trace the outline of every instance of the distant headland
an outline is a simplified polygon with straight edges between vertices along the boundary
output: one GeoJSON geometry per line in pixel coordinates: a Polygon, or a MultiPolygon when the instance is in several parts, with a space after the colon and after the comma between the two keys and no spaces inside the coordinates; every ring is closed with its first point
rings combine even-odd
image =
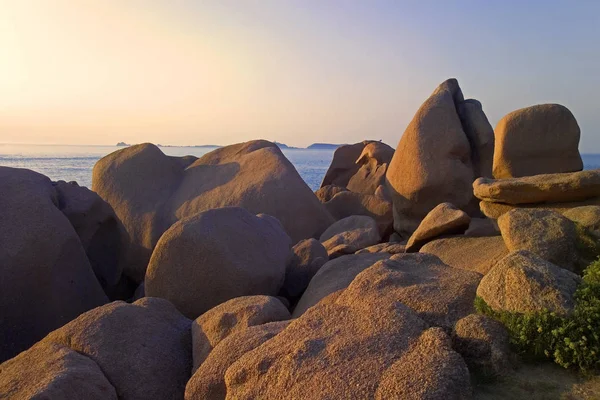
{"type": "MultiPolygon", "coordinates": [[[[301,150],[305,149],[318,150],[334,150],[343,145],[343,144],[318,143],[314,143],[305,148],[289,146],[283,143],[275,141],[273,143],[277,145],[280,149],[297,149],[301,150]]],[[[195,148],[215,148],[224,147],[221,145],[167,145],[157,144],[158,147],[172,147],[195,148]]],[[[124,147],[130,146],[130,144],[123,142],[118,142],[115,146],[124,147]]]]}

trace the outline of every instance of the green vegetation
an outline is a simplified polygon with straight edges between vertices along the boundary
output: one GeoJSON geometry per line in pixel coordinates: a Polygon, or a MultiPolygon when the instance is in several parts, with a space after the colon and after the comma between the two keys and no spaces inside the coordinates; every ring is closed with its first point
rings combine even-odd
{"type": "Polygon", "coordinates": [[[548,358],[566,368],[577,368],[585,372],[600,370],[600,259],[587,266],[584,272],[582,283],[575,293],[575,308],[572,314],[568,316],[560,316],[548,311],[531,314],[523,314],[492,310],[483,299],[476,297],[475,304],[477,311],[501,321],[507,328],[511,336],[511,341],[519,353],[534,358],[548,358]]]}

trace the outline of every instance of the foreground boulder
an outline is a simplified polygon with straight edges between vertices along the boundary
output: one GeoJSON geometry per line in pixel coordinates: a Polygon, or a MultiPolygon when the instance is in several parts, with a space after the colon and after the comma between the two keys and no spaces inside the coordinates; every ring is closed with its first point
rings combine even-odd
{"type": "Polygon", "coordinates": [[[477,290],[477,295],[483,299],[493,310],[523,313],[532,313],[547,310],[563,315],[568,314],[573,310],[574,304],[573,296],[581,279],[575,274],[546,261],[532,253],[527,251],[517,251],[511,253],[497,263],[482,280],[477,290]]]}
{"type": "Polygon", "coordinates": [[[580,137],[580,129],[574,116],[566,107],[558,104],[542,104],[513,111],[502,118],[495,128],[495,147],[493,169],[494,178],[498,179],[529,176],[533,175],[579,171],[583,169],[583,164],[578,148],[580,137]]]}
{"type": "Polygon", "coordinates": [[[253,215],[243,208],[227,207],[207,211],[175,223],[160,239],[149,263],[145,281],[145,292],[147,296],[169,299],[187,318],[196,318],[213,307],[230,299],[242,296],[263,294],[277,295],[284,281],[286,262],[290,254],[290,239],[276,219],[267,215],[253,215]]]}
{"type": "Polygon", "coordinates": [[[31,346],[51,331],[65,324],[87,310],[105,304],[108,300],[95,276],[76,231],[59,208],[57,191],[48,178],[30,170],[0,167],[0,248],[0,362],[12,357],[31,346]]]}
{"type": "Polygon", "coordinates": [[[509,252],[501,236],[477,237],[456,236],[454,237],[444,238],[435,240],[428,243],[421,248],[419,252],[433,254],[439,258],[446,264],[455,268],[463,269],[477,272],[483,275],[487,274],[497,261],[506,256],[509,252]]]}
{"type": "Polygon", "coordinates": [[[306,238],[317,237],[334,221],[276,144],[259,140],[219,148],[198,159],[191,157],[169,157],[162,153],[158,147],[150,144],[131,146],[113,153],[103,158],[95,165],[93,173],[93,190],[111,205],[124,225],[131,242],[124,264],[124,272],[138,283],[142,281],[152,252],[161,235],[177,221],[210,209],[231,206],[242,207],[254,214],[265,213],[273,216],[279,220],[294,243],[306,238]]]}
{"type": "Polygon", "coordinates": [[[575,270],[577,265],[577,232],[574,222],[556,212],[544,210],[515,209],[503,215],[498,220],[498,224],[507,248],[511,251],[522,250],[527,250],[548,261],[561,267],[571,270],[575,270]]]}
{"type": "Polygon", "coordinates": [[[291,317],[289,311],[277,298],[269,296],[245,296],[230,300],[217,306],[203,314],[192,323],[193,354],[194,371],[200,366],[214,347],[231,334],[248,329],[249,327],[264,324],[269,322],[286,320],[291,317]]]}
{"type": "Polygon", "coordinates": [[[321,235],[320,239],[330,258],[345,254],[351,254],[361,249],[378,243],[381,239],[376,221],[370,217],[366,216],[355,215],[340,220],[333,224],[321,235]]]}
{"type": "Polygon", "coordinates": [[[555,203],[580,201],[600,196],[600,170],[590,170],[568,173],[545,174],[518,178],[498,179],[479,178],[473,184],[474,193],[477,198],[484,201],[511,204],[544,203],[555,203]]]}
{"type": "Polygon", "coordinates": [[[384,184],[387,168],[395,150],[386,144],[375,141],[364,141],[351,145],[344,145],[339,147],[335,150],[331,164],[322,181],[321,188],[330,185],[340,186],[357,193],[373,194],[379,185],[384,184]]]}
{"type": "Polygon", "coordinates": [[[432,210],[427,215],[419,225],[414,233],[410,237],[406,246],[406,252],[412,252],[417,251],[425,244],[438,236],[463,233],[468,229],[471,219],[466,213],[458,209],[452,203],[441,203],[432,210]]]}
{"type": "Polygon", "coordinates": [[[95,193],[85,187],[81,187],[75,182],[58,181],[54,184],[58,197],[58,207],[67,218],[77,233],[95,274],[104,289],[110,289],[116,285],[121,277],[122,266],[119,262],[121,247],[126,240],[121,237],[122,227],[111,206],[95,193]]]}
{"type": "MultiPolygon", "coordinates": [[[[225,379],[228,398],[302,398],[319,399],[342,398],[388,398],[393,392],[399,398],[413,399],[422,398],[423,389],[419,382],[426,382],[428,391],[444,398],[461,399],[470,394],[470,383],[467,368],[460,356],[453,352],[444,333],[438,330],[434,334],[439,340],[432,339],[426,331],[428,325],[396,297],[396,285],[402,285],[403,280],[390,278],[374,281],[367,279],[356,280],[333,301],[321,303],[311,308],[275,337],[241,357],[226,372],[225,379]],[[421,359],[423,368],[415,367],[421,359]]],[[[361,273],[372,277],[371,269],[385,269],[386,260],[361,273]]]]}
{"type": "Polygon", "coordinates": [[[66,399],[117,400],[117,393],[100,368],[93,360],[67,347],[52,343],[39,343],[39,344],[0,365],[0,395],[6,399],[66,399]]]}
{"type": "Polygon", "coordinates": [[[60,345],[72,349],[96,363],[115,389],[119,399],[182,399],[186,383],[191,375],[191,340],[190,329],[191,321],[184,317],[167,300],[152,298],[144,298],[132,304],[117,301],[87,312],[44,338],[42,343],[60,345]]]}
{"type": "Polygon", "coordinates": [[[228,336],[218,344],[194,374],[186,386],[185,400],[223,400],[226,398],[225,375],[228,368],[236,361],[248,352],[256,348],[268,340],[280,333],[289,323],[289,321],[278,321],[249,327],[244,330],[240,330],[233,333],[228,336]]]}
{"type": "Polygon", "coordinates": [[[500,376],[504,375],[511,370],[512,356],[510,348],[510,338],[507,330],[500,322],[486,316],[479,314],[471,314],[457,322],[453,334],[453,346],[456,351],[461,354],[469,367],[475,374],[491,376],[500,376]]]}
{"type": "Polygon", "coordinates": [[[493,132],[481,108],[468,106],[472,101],[465,99],[456,79],[449,79],[441,84],[423,104],[417,112],[401,138],[386,175],[389,190],[393,198],[394,210],[394,230],[407,238],[414,232],[421,221],[439,203],[449,202],[470,215],[475,216],[479,214],[473,195],[471,185],[477,174],[489,169],[484,167],[474,167],[474,159],[479,164],[489,164],[489,143],[493,143],[493,132]],[[474,137],[480,138],[475,142],[474,137]]]}
{"type": "Polygon", "coordinates": [[[291,257],[286,266],[286,271],[284,283],[281,292],[285,297],[292,299],[296,298],[301,295],[308,285],[310,281],[317,272],[329,259],[327,251],[319,241],[311,238],[298,242],[292,249],[291,257]]]}

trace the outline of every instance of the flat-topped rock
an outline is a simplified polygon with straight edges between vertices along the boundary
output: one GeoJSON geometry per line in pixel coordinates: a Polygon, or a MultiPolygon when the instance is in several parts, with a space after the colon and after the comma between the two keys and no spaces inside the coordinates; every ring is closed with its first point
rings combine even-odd
{"type": "Polygon", "coordinates": [[[421,246],[435,238],[442,235],[446,235],[462,233],[468,229],[471,219],[465,212],[457,208],[452,203],[441,203],[428,213],[416,230],[410,237],[406,246],[406,251],[411,252],[418,251],[421,246]]]}
{"type": "Polygon", "coordinates": [[[477,198],[489,202],[512,204],[543,203],[556,203],[581,201],[600,196],[600,169],[567,173],[545,174],[517,178],[497,179],[479,178],[473,184],[474,193],[477,198]]]}
{"type": "Polygon", "coordinates": [[[558,104],[541,104],[513,111],[502,118],[498,123],[495,129],[495,147],[493,169],[494,178],[499,179],[556,173],[581,171],[584,167],[578,148],[580,137],[580,129],[574,116],[566,107],[558,104]]]}
{"type": "Polygon", "coordinates": [[[491,219],[497,219],[504,214],[515,208],[534,209],[554,211],[563,214],[572,209],[585,206],[600,206],[600,196],[581,201],[570,202],[550,203],[518,204],[514,205],[501,203],[496,203],[485,201],[481,201],[479,205],[482,212],[485,216],[491,219]]]}

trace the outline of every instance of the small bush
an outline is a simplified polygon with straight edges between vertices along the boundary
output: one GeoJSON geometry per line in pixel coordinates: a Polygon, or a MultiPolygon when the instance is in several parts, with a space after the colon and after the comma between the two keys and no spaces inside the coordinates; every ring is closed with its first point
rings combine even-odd
{"type": "Polygon", "coordinates": [[[513,313],[504,311],[499,312],[491,309],[483,299],[476,297],[475,306],[478,312],[493,317],[505,325],[510,334],[512,343],[520,354],[534,358],[548,358],[566,368],[577,368],[583,371],[600,370],[600,259],[587,266],[584,272],[583,282],[575,293],[575,307],[573,313],[568,316],[560,316],[548,311],[530,314],[513,313]]]}

